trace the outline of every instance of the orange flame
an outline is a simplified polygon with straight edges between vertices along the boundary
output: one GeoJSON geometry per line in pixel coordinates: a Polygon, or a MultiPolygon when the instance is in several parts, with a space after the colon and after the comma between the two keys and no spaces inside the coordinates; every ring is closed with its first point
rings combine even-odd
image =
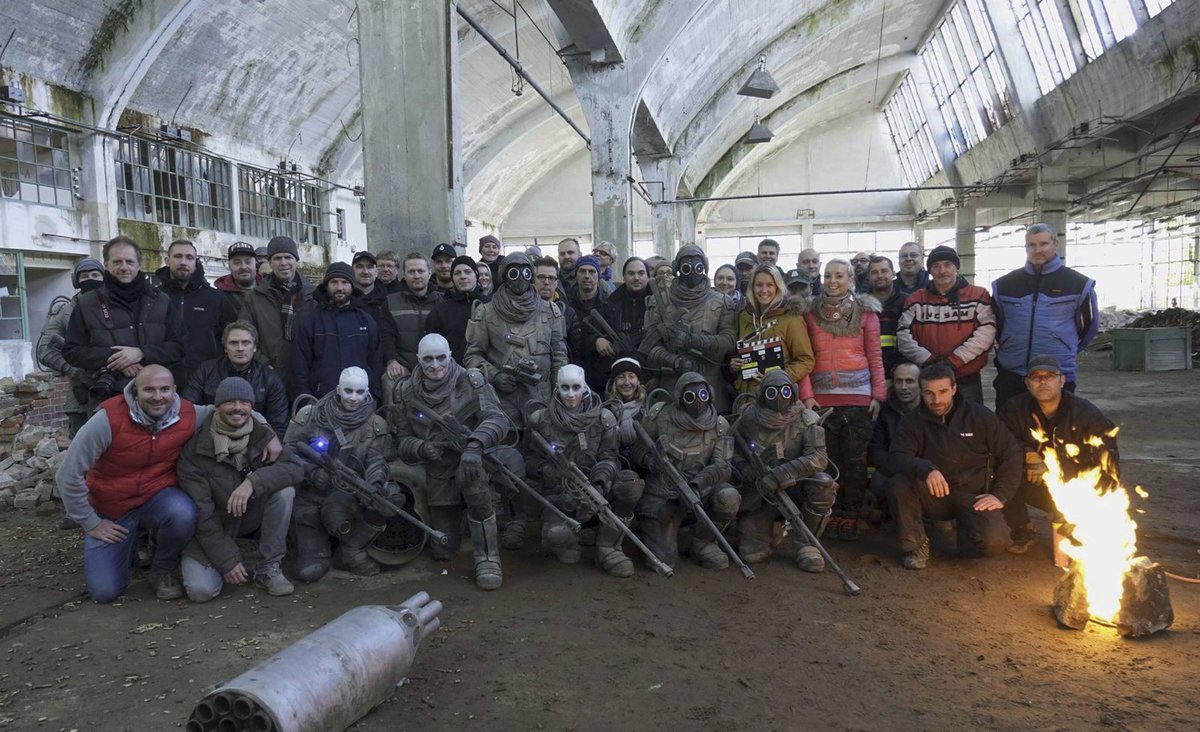
{"type": "MultiPolygon", "coordinates": [[[[1059,548],[1078,565],[1082,575],[1091,615],[1101,621],[1115,622],[1120,611],[1124,576],[1130,569],[1136,554],[1136,524],[1130,516],[1130,497],[1125,488],[1119,485],[1109,491],[1103,488],[1102,475],[1114,475],[1107,450],[1101,452],[1100,464],[1067,481],[1057,454],[1046,435],[1039,430],[1033,430],[1033,436],[1043,447],[1042,456],[1047,468],[1045,482],[1057,508],[1069,523],[1074,525],[1073,534],[1074,542],[1065,538],[1059,540],[1059,548]]],[[[1078,445],[1064,445],[1064,452],[1071,457],[1079,456],[1078,445]]],[[[1087,440],[1085,444],[1094,447],[1103,447],[1102,437],[1096,436],[1087,440]]],[[[1139,488],[1139,496],[1145,493],[1139,488]]]]}

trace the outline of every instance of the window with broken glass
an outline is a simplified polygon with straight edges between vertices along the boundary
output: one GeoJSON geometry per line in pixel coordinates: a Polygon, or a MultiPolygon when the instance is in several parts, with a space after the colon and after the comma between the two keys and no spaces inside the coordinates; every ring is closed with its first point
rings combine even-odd
{"type": "Polygon", "coordinates": [[[916,187],[924,183],[941,168],[939,157],[935,147],[926,116],[923,112],[912,76],[907,74],[884,108],[884,114],[895,146],[900,157],[902,170],[909,186],[916,187]]]}
{"type": "Polygon", "coordinates": [[[0,195],[4,198],[67,208],[73,207],[75,199],[70,154],[70,132],[35,122],[10,118],[0,118],[0,195]]]}
{"type": "Polygon", "coordinates": [[[125,136],[116,142],[116,177],[118,216],[122,218],[235,233],[232,211],[232,171],[229,162],[213,156],[176,147],[160,141],[125,136]]]}
{"type": "Polygon", "coordinates": [[[1011,101],[1007,82],[999,63],[994,34],[978,0],[959,0],[947,12],[925,46],[919,53],[933,84],[933,94],[957,155],[962,154],[1012,118],[1011,101]]]}
{"type": "Polygon", "coordinates": [[[278,235],[287,235],[300,244],[321,245],[321,191],[317,185],[295,173],[279,172],[240,165],[238,171],[241,232],[244,236],[268,239],[278,235]]]}

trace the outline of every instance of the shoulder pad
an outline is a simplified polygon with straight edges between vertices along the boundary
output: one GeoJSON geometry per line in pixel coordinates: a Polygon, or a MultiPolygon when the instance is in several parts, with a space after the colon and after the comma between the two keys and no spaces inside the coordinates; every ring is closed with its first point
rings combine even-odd
{"type": "Polygon", "coordinates": [[[486,380],[483,374],[480,370],[473,368],[466,369],[467,380],[473,388],[477,389],[481,388],[486,384],[486,380]]]}
{"type": "Polygon", "coordinates": [[[388,434],[388,427],[384,418],[378,415],[374,415],[370,422],[374,435],[377,436],[388,434]]]}
{"type": "Polygon", "coordinates": [[[601,409],[601,418],[602,426],[606,429],[610,429],[616,427],[618,423],[616,416],[608,409],[601,409]]]}
{"type": "Polygon", "coordinates": [[[303,407],[293,416],[292,421],[300,425],[306,425],[310,419],[313,408],[311,404],[303,407]]]}
{"type": "Polygon", "coordinates": [[[723,437],[729,433],[729,422],[722,416],[718,416],[716,430],[718,435],[723,437]]]}
{"type": "Polygon", "coordinates": [[[666,405],[667,401],[660,401],[652,405],[646,413],[647,420],[652,420],[656,419],[666,405]]]}
{"type": "Polygon", "coordinates": [[[804,426],[809,427],[820,424],[820,415],[815,411],[811,409],[804,409],[801,415],[801,420],[804,426]]]}
{"type": "Polygon", "coordinates": [[[532,427],[540,425],[543,420],[545,412],[545,408],[538,408],[529,413],[527,420],[527,426],[532,427]]]}

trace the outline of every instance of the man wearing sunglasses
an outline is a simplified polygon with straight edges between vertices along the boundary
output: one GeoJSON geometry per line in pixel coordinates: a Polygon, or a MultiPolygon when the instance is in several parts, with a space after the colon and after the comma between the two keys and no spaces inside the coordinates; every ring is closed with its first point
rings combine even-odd
{"type": "MultiPolygon", "coordinates": [[[[714,408],[709,382],[700,373],[688,372],[678,377],[674,385],[672,404],[661,401],[650,406],[643,424],[655,447],[699,495],[703,507],[719,531],[735,520],[741,500],[739,493],[730,483],[733,442],[728,423],[714,408]]],[[[654,469],[656,459],[643,442],[637,442],[631,452],[635,464],[647,469],[644,493],[636,508],[640,538],[660,560],[669,565],[678,560],[678,534],[680,526],[688,511],[671,480],[663,471],[654,469]]],[[[691,556],[707,569],[723,569],[729,566],[729,559],[709,529],[697,523],[692,534],[691,556]]]]}
{"type": "MultiPolygon", "coordinates": [[[[786,490],[798,506],[805,524],[815,537],[820,537],[831,514],[838,485],[824,470],[827,464],[824,430],[816,413],[806,408],[798,398],[798,389],[784,370],[769,372],[760,382],[755,402],[743,411],[733,428],[758,458],[755,462],[766,468],[765,474],[757,474],[748,456],[738,452],[732,462],[741,486],[741,511],[738,515],[739,555],[748,563],[765,561],[771,554],[772,525],[784,520],[777,507],[776,494],[786,490]]],[[[798,530],[792,529],[793,558],[804,572],[822,572],[826,564],[816,546],[805,541],[798,530]]]]}
{"type": "Polygon", "coordinates": [[[670,391],[674,388],[679,375],[693,371],[702,375],[711,387],[713,405],[718,413],[728,413],[731,408],[731,394],[721,368],[736,345],[736,306],[728,296],[711,289],[708,273],[708,263],[703,251],[695,245],[688,245],[681,248],[674,261],[674,276],[669,285],[657,278],[652,285],[653,298],[647,309],[645,334],[641,347],[644,363],[664,369],[659,386],[670,391]]]}
{"type": "Polygon", "coordinates": [[[868,271],[871,255],[864,251],[858,251],[851,260],[855,277],[855,292],[862,293],[870,291],[870,282],[868,278],[868,271]]]}

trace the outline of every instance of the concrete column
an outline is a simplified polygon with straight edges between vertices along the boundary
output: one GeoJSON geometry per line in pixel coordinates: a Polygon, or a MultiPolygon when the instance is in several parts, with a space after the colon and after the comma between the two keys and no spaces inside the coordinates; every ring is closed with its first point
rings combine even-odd
{"type": "Polygon", "coordinates": [[[663,256],[672,256],[676,250],[677,230],[679,223],[675,201],[679,183],[680,167],[677,160],[672,157],[648,157],[638,159],[638,165],[651,201],[652,231],[655,252],[663,256]]]}
{"type": "Polygon", "coordinates": [[[628,87],[629,81],[624,63],[591,63],[591,56],[569,56],[566,62],[575,86],[576,94],[588,124],[591,137],[591,164],[593,220],[593,241],[607,240],[615,245],[619,262],[630,256],[632,246],[630,177],[632,172],[631,132],[636,95],[628,87]]]}
{"type": "Polygon", "coordinates": [[[668,256],[673,259],[679,248],[685,245],[697,243],[697,233],[696,210],[692,204],[676,204],[675,211],[677,219],[678,247],[673,247],[669,250],[657,252],[662,256],[668,256]]]}
{"type": "Polygon", "coordinates": [[[960,206],[955,211],[955,248],[960,261],[960,274],[974,283],[976,258],[975,244],[976,210],[971,206],[960,206]]]}
{"type": "Polygon", "coordinates": [[[805,249],[814,248],[814,232],[815,228],[813,219],[801,221],[802,252],[805,249]]]}
{"type": "MultiPolygon", "coordinates": [[[[94,133],[87,133],[80,136],[81,161],[77,164],[80,169],[80,192],[85,199],[77,202],[84,214],[83,219],[87,238],[93,240],[91,247],[93,255],[100,258],[101,244],[117,235],[118,208],[117,204],[115,151],[113,147],[119,143],[105,135],[94,133]]],[[[236,180],[234,190],[236,199],[236,180]]]]}
{"type": "Polygon", "coordinates": [[[365,190],[368,202],[366,221],[368,244],[373,249],[430,251],[438,242],[465,242],[460,116],[457,106],[457,20],[451,3],[425,0],[359,0],[358,12],[365,190]]]}
{"type": "Polygon", "coordinates": [[[1053,226],[1058,235],[1059,243],[1058,252],[1065,262],[1067,258],[1067,246],[1066,235],[1068,219],[1067,211],[1069,198],[1068,189],[1069,169],[1065,166],[1043,166],[1038,169],[1035,203],[1038,221],[1053,226]]]}
{"type": "Polygon", "coordinates": [[[919,223],[914,223],[913,228],[913,241],[920,245],[922,252],[925,248],[925,233],[926,225],[923,221],[919,223]]]}

